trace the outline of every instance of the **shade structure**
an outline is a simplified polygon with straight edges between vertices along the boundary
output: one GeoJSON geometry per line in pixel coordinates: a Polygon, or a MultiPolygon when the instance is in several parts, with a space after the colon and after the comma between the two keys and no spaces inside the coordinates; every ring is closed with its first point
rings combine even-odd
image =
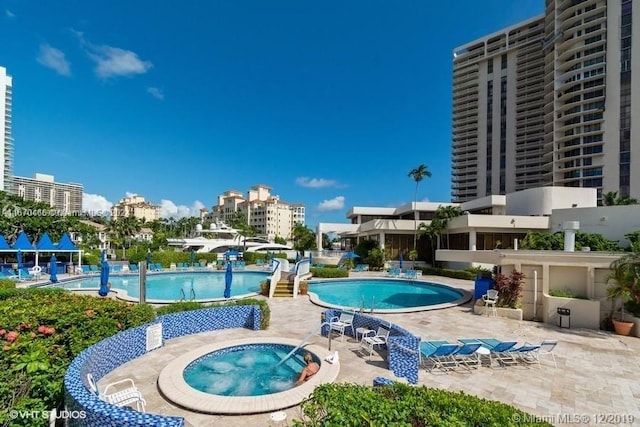
{"type": "Polygon", "coordinates": [[[104,260],[101,265],[100,280],[100,288],[98,294],[103,297],[108,295],[109,291],[109,264],[104,260]]]}
{"type": "Polygon", "coordinates": [[[400,253],[399,258],[399,268],[402,269],[403,267],[403,258],[402,253],[400,253]]]}
{"type": "Polygon", "coordinates": [[[0,251],[10,251],[11,249],[4,236],[2,235],[0,235],[0,251]]]}
{"type": "Polygon", "coordinates": [[[26,234],[22,230],[17,237],[16,240],[12,246],[13,251],[14,250],[20,250],[24,252],[27,251],[35,251],[35,247],[34,246],[29,240],[26,234]]]}
{"type": "Polygon", "coordinates": [[[348,252],[344,254],[343,257],[348,259],[359,258],[359,255],[353,252],[348,252]]]}
{"type": "Polygon", "coordinates": [[[50,277],[49,279],[51,283],[56,283],[58,282],[57,275],[57,260],[55,256],[55,254],[54,253],[51,257],[50,262],[50,277]]]}
{"type": "Polygon", "coordinates": [[[231,294],[231,286],[233,277],[232,268],[231,262],[227,262],[226,270],[225,275],[225,281],[224,298],[230,298],[231,294]]]}
{"type": "Polygon", "coordinates": [[[36,244],[36,249],[39,251],[52,251],[56,250],[56,247],[52,242],[47,232],[45,232],[40,238],[38,242],[36,244]]]}
{"type": "Polygon", "coordinates": [[[17,261],[17,265],[19,270],[23,268],[23,264],[22,251],[20,250],[18,250],[16,255],[17,261]]]}
{"type": "Polygon", "coordinates": [[[239,254],[240,253],[236,250],[232,250],[234,249],[230,250],[229,250],[224,253],[225,259],[229,260],[230,255],[231,256],[236,256],[236,258],[239,254]]]}

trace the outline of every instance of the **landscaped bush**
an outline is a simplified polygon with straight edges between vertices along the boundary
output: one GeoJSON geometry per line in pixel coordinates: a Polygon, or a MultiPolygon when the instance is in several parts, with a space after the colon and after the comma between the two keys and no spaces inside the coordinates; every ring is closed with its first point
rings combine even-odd
{"type": "Polygon", "coordinates": [[[582,299],[586,300],[589,298],[588,297],[581,295],[577,295],[572,292],[573,291],[567,290],[550,289],[549,291],[549,295],[555,297],[569,298],[582,299]]]}
{"type": "Polygon", "coordinates": [[[463,270],[458,270],[448,269],[429,267],[424,267],[419,269],[426,275],[433,275],[453,278],[470,280],[474,280],[476,277],[476,273],[471,271],[463,270]]]}
{"type": "Polygon", "coordinates": [[[153,309],[150,305],[133,305],[114,300],[71,294],[61,289],[16,289],[3,291],[0,315],[0,399],[2,403],[0,411],[0,425],[17,425],[42,426],[45,420],[41,418],[8,419],[9,410],[26,411],[33,413],[62,407],[64,397],[63,390],[64,373],[71,362],[81,351],[93,344],[122,330],[146,323],[156,318],[153,309]]]}
{"type": "Polygon", "coordinates": [[[185,301],[177,302],[165,305],[157,309],[156,311],[158,315],[163,315],[167,314],[213,307],[235,306],[244,305],[259,305],[262,315],[260,328],[266,330],[270,323],[270,310],[267,301],[250,298],[245,298],[247,299],[234,300],[217,303],[212,303],[206,304],[193,301],[185,301]]]}
{"type": "Polygon", "coordinates": [[[523,273],[513,269],[509,276],[500,273],[496,275],[494,282],[494,289],[498,290],[498,301],[496,305],[499,307],[513,308],[514,309],[520,308],[521,304],[521,297],[523,286],[523,282],[525,277],[523,273]]]}
{"type": "Polygon", "coordinates": [[[509,405],[476,397],[460,392],[452,392],[431,388],[410,386],[405,384],[397,383],[390,386],[371,387],[352,384],[324,384],[315,388],[311,398],[302,404],[303,420],[293,420],[294,426],[358,427],[363,426],[448,426],[551,426],[546,423],[509,405]]]}
{"type": "Polygon", "coordinates": [[[349,276],[349,272],[346,269],[330,268],[325,267],[321,268],[316,267],[312,267],[310,270],[314,278],[344,278],[349,276]]]}
{"type": "Polygon", "coordinates": [[[0,279],[0,290],[9,289],[15,289],[15,281],[10,279],[0,279]]]}

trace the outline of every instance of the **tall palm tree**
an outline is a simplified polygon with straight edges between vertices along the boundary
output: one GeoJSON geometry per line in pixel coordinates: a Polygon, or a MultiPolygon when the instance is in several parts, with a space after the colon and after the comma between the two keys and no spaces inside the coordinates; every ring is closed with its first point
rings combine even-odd
{"type": "Polygon", "coordinates": [[[462,209],[458,206],[453,206],[439,206],[436,211],[436,217],[442,221],[442,226],[447,232],[447,249],[450,249],[449,240],[449,234],[448,229],[449,221],[454,218],[462,215],[462,209]]]}
{"type": "Polygon", "coordinates": [[[416,184],[414,196],[414,207],[413,205],[414,213],[414,242],[413,249],[416,250],[417,242],[417,225],[418,213],[416,208],[417,200],[418,186],[421,181],[426,177],[431,177],[432,175],[428,168],[425,164],[420,164],[419,166],[413,169],[408,173],[408,177],[412,178],[416,184]]]}

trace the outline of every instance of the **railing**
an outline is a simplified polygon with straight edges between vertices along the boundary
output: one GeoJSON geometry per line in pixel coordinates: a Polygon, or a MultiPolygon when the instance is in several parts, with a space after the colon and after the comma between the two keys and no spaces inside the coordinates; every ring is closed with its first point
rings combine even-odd
{"type": "Polygon", "coordinates": [[[282,260],[276,259],[278,258],[273,258],[272,261],[274,264],[270,281],[269,298],[273,298],[276,288],[277,284],[280,279],[282,270],[282,260]]]}

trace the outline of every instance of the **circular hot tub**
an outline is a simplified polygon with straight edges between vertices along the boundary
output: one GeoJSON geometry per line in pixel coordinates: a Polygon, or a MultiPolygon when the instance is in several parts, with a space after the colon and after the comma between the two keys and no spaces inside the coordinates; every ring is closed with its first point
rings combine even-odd
{"type": "Polygon", "coordinates": [[[162,370],[158,379],[158,386],[163,396],[173,403],[184,408],[202,413],[219,414],[245,414],[269,412],[294,406],[300,403],[309,396],[317,385],[334,381],[338,375],[339,363],[331,364],[322,360],[330,351],[316,345],[307,345],[299,349],[295,349],[301,342],[293,339],[270,337],[263,337],[215,343],[198,348],[175,359],[162,370]],[[308,351],[320,365],[320,370],[302,385],[295,385],[295,380],[302,368],[301,355],[308,351]]]}

